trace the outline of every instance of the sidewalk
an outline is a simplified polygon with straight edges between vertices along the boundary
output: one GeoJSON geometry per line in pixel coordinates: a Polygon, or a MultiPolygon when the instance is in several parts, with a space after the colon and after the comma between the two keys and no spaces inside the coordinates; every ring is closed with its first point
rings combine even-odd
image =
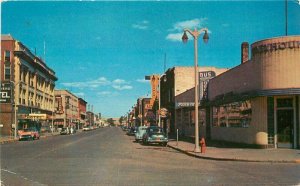
{"type": "Polygon", "coordinates": [[[205,159],[225,161],[233,161],[256,162],[262,162],[285,163],[300,163],[300,150],[294,149],[264,149],[242,148],[230,148],[218,147],[206,146],[206,153],[197,153],[193,152],[195,147],[194,143],[184,141],[180,141],[176,142],[176,140],[169,141],[168,146],[174,149],[193,157],[205,159]]]}
{"type": "MultiPolygon", "coordinates": [[[[14,136],[1,136],[0,139],[0,144],[10,143],[13,142],[18,141],[18,139],[14,139],[14,136]]],[[[46,138],[51,136],[60,135],[60,133],[58,132],[54,132],[52,133],[42,133],[40,137],[41,138],[46,138]]]]}

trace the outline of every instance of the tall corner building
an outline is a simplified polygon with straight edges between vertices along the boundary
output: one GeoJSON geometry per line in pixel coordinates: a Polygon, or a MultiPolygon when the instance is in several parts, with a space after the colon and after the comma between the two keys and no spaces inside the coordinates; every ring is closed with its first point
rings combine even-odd
{"type": "Polygon", "coordinates": [[[45,125],[49,125],[53,117],[54,101],[55,101],[54,94],[55,82],[57,79],[54,70],[48,67],[44,60],[33,53],[21,42],[15,39],[10,35],[1,35],[1,70],[0,76],[1,84],[0,105],[1,103],[0,111],[1,135],[11,135],[14,131],[16,120],[19,121],[23,119],[35,120],[39,120],[45,125]]]}

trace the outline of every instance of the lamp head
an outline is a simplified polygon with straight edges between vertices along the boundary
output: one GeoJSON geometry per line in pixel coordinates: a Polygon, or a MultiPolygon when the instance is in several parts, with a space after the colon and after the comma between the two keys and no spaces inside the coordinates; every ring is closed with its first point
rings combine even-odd
{"type": "Polygon", "coordinates": [[[204,44],[205,43],[207,43],[209,39],[209,37],[206,29],[203,37],[204,44]]]}
{"type": "Polygon", "coordinates": [[[186,31],[184,31],[184,33],[182,37],[182,39],[183,43],[187,43],[188,39],[188,37],[186,33],[186,31]]]}
{"type": "Polygon", "coordinates": [[[167,77],[165,75],[163,78],[164,83],[165,82],[167,81],[167,77]]]}

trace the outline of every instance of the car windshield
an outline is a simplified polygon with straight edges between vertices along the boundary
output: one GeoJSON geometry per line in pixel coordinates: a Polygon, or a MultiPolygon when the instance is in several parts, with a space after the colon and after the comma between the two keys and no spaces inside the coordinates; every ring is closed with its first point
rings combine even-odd
{"type": "Polygon", "coordinates": [[[163,132],[162,128],[150,128],[149,131],[151,134],[162,134],[163,132]]]}

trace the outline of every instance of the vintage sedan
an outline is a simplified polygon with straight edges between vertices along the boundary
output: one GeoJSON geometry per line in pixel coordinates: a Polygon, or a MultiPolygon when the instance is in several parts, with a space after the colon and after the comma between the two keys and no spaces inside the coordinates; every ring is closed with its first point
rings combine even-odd
{"type": "Polygon", "coordinates": [[[39,134],[38,130],[37,130],[34,128],[25,128],[27,129],[19,130],[18,134],[19,132],[19,141],[24,140],[31,140],[38,139],[40,138],[40,134],[39,134]]]}
{"type": "Polygon", "coordinates": [[[146,129],[149,127],[146,126],[139,126],[137,129],[136,133],[135,134],[135,141],[138,142],[142,140],[143,139],[143,135],[146,133],[146,129]]]}
{"type": "Polygon", "coordinates": [[[132,136],[134,136],[136,132],[137,127],[134,126],[132,127],[127,131],[127,135],[132,136]]]}
{"type": "Polygon", "coordinates": [[[143,136],[143,141],[142,141],[144,145],[151,144],[159,144],[165,146],[166,146],[168,142],[168,138],[161,127],[153,126],[149,127],[148,127],[145,134],[143,136]]]}

